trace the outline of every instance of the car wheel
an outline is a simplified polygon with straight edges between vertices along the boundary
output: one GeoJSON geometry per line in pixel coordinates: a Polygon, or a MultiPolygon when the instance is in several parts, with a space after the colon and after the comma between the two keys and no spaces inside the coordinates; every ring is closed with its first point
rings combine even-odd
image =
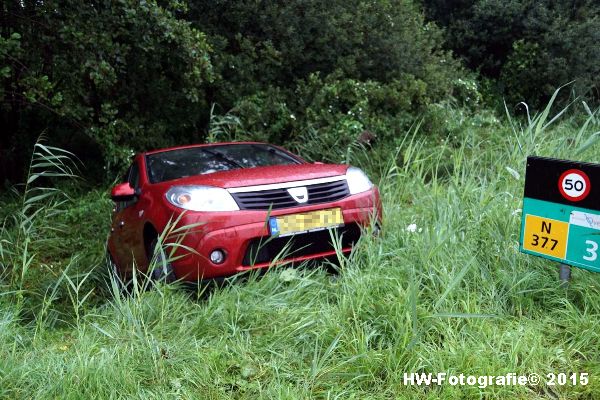
{"type": "Polygon", "coordinates": [[[147,258],[150,260],[149,265],[149,276],[152,282],[160,282],[171,283],[175,281],[176,279],[171,263],[165,260],[165,255],[163,251],[155,251],[158,243],[158,238],[155,238],[151,243],[149,249],[150,256],[147,258]]]}

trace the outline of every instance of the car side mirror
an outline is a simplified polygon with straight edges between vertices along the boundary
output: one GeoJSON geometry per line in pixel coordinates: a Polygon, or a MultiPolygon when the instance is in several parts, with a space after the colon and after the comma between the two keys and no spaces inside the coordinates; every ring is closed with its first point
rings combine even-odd
{"type": "Polygon", "coordinates": [[[111,197],[114,202],[125,202],[129,201],[134,200],[137,194],[135,189],[131,187],[131,185],[127,182],[116,185],[111,192],[111,197]]]}

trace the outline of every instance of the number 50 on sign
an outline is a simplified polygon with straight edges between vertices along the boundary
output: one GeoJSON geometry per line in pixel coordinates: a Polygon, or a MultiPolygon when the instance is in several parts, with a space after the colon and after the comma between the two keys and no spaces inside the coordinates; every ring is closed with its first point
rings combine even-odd
{"type": "Polygon", "coordinates": [[[529,157],[527,163],[520,243],[522,252],[547,258],[552,260],[598,272],[600,272],[600,259],[598,255],[600,248],[600,165],[537,157],[529,157]]]}

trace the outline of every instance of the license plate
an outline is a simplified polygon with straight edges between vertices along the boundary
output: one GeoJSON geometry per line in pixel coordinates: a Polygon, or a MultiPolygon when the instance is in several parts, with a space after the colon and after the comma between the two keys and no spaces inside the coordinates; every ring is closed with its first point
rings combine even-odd
{"type": "Polygon", "coordinates": [[[343,226],[343,216],[340,208],[327,209],[309,212],[275,217],[269,218],[269,226],[271,235],[285,236],[290,235],[335,227],[343,226]]]}

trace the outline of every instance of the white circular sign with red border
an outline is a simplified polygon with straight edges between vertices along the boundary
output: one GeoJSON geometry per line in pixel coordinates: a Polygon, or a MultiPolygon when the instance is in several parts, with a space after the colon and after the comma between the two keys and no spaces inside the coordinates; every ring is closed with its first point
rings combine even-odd
{"type": "Polygon", "coordinates": [[[564,172],[560,177],[558,181],[558,187],[561,194],[565,199],[575,202],[581,201],[587,197],[591,188],[590,180],[586,173],[577,169],[571,169],[564,172]]]}

